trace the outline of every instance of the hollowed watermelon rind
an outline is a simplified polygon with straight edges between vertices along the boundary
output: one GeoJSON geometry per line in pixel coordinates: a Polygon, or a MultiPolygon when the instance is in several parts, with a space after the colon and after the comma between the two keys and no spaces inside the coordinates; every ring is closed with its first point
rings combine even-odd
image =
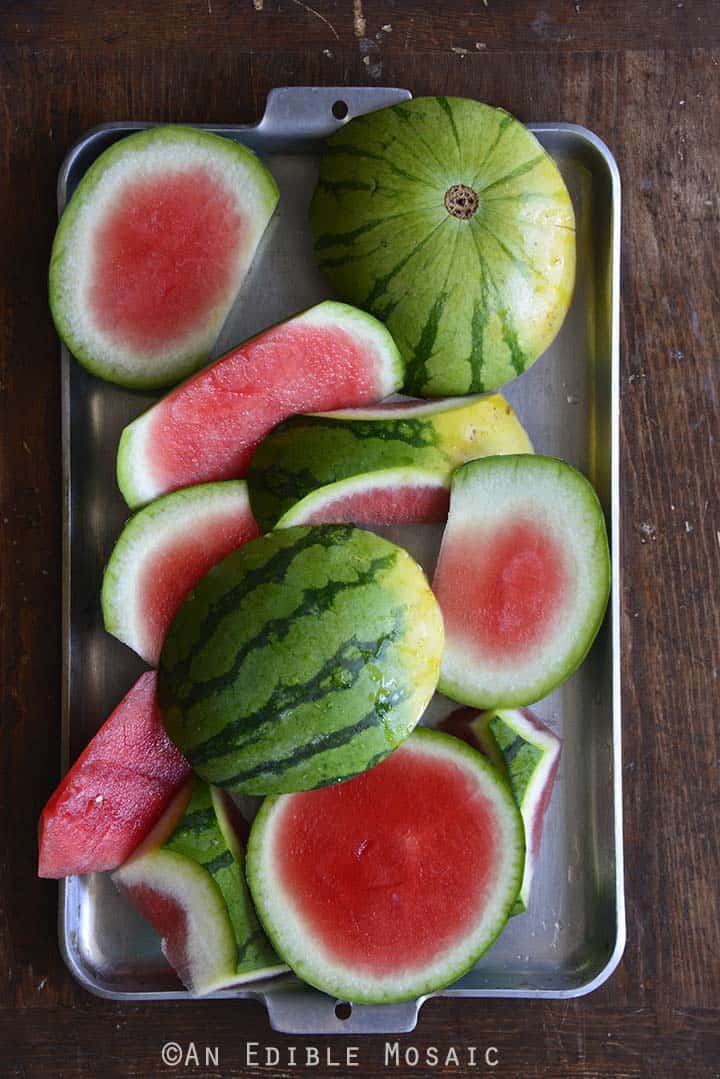
{"type": "MultiPolygon", "coordinates": [[[[198,381],[239,350],[280,326],[290,323],[317,325],[337,325],[341,330],[349,326],[359,339],[366,339],[376,355],[377,401],[399,389],[404,377],[404,365],[397,347],[391,335],[384,325],[372,316],[347,304],[336,301],[324,301],[272,326],[267,327],[213,363],[210,367],[194,376],[198,381]]],[[[152,463],[152,424],[157,408],[163,405],[164,399],[138,417],[123,430],[119,443],[117,459],[117,480],[120,490],[131,509],[138,509],[168,490],[154,479],[152,463]]],[[[180,393],[187,382],[171,392],[180,393]]],[[[205,477],[209,482],[218,477],[205,477]]],[[[298,376],[303,377],[300,364],[298,376]]]]}
{"type": "Polygon", "coordinates": [[[88,170],[63,212],[53,243],[49,273],[49,296],[51,311],[58,333],[76,359],[93,375],[132,389],[149,389],[167,386],[186,376],[205,363],[235,296],[241,286],[261,238],[277,204],[279,191],[271,174],[250,149],[229,139],[198,129],[174,125],[151,128],[125,137],[104,151],[88,170]],[[244,239],[230,289],[233,297],[217,304],[206,316],[196,332],[181,339],[173,350],[161,356],[155,355],[146,363],[131,349],[122,350],[118,342],[101,344],[102,336],[97,328],[89,329],[95,336],[95,348],[87,347],[89,321],[83,298],[75,294],[75,274],[67,272],[78,260],[78,232],[109,169],[122,167],[137,153],[167,150],[172,147],[201,161],[204,157],[214,163],[220,173],[228,176],[235,172],[237,185],[248,208],[248,234],[244,239]],[[109,349],[115,350],[115,356],[99,355],[109,349]]]}
{"type": "Polygon", "coordinates": [[[216,523],[246,516],[249,540],[260,534],[250,507],[245,481],[225,481],[183,489],[159,498],[129,519],[116,542],[104,572],[101,594],[102,613],[106,631],[135,651],[152,666],[157,666],[159,651],[148,638],[147,627],[143,623],[141,576],[153,554],[161,554],[165,546],[176,538],[180,540],[189,535],[201,537],[208,522],[216,523]]]}
{"type": "MultiPolygon", "coordinates": [[[[570,643],[559,653],[553,646],[552,655],[539,652],[536,661],[536,671],[524,676],[516,687],[496,681],[495,687],[478,680],[472,652],[463,642],[454,639],[446,624],[446,644],[438,691],[458,702],[481,710],[517,708],[531,704],[545,697],[574,673],[585,659],[603,623],[611,585],[611,562],[604,514],[596,492],[585,476],[566,462],[548,456],[519,454],[479,459],[463,465],[453,474],[450,513],[441,548],[433,588],[437,587],[438,571],[442,566],[443,549],[451,545],[456,528],[487,522],[489,511],[486,486],[493,486],[498,492],[498,518],[507,510],[509,495],[516,481],[522,497],[537,496],[545,482],[557,496],[573,497],[578,515],[572,529],[561,532],[563,543],[570,537],[579,575],[588,594],[584,615],[572,626],[562,618],[570,643]]],[[[560,521],[566,502],[555,508],[555,515],[560,521]]]]}
{"type": "Polygon", "coordinates": [[[407,976],[389,976],[385,978],[359,977],[324,959],[321,954],[321,946],[312,942],[310,928],[292,915],[292,896],[284,893],[277,876],[273,874],[270,856],[274,819],[290,795],[272,796],[265,799],[252,827],[247,852],[247,879],[259,918],[274,948],[298,976],[309,984],[338,998],[360,1004],[398,1003],[432,993],[453,983],[467,973],[492,945],[505,927],[522,881],[525,853],[524,830],[521,816],[508,784],[482,755],[462,741],[434,730],[418,727],[404,745],[404,749],[415,743],[426,751],[469,764],[475,774],[482,773],[485,793],[491,796],[505,831],[506,863],[503,868],[504,884],[494,904],[475,930],[470,944],[454,946],[449,957],[436,960],[429,970],[407,976]]]}

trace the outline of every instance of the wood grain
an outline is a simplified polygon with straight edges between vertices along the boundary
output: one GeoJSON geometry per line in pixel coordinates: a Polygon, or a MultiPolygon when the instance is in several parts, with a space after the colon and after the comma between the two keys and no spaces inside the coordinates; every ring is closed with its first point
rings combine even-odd
{"type": "MultiPolygon", "coordinates": [[[[0,252],[0,660],[3,723],[0,756],[0,1075],[72,1078],[98,1074],[142,1079],[165,1072],[158,1056],[164,1040],[219,1045],[220,1068],[174,1069],[176,1075],[243,1075],[242,1048],[248,1039],[285,1048],[290,1040],[271,1032],[261,1007],[248,1003],[123,1006],[91,998],[76,986],[62,964],[56,941],[56,886],[35,880],[35,828],[38,812],[58,777],[61,553],[58,349],[46,303],[46,266],[55,222],[54,185],[64,152],[85,129],[110,119],[242,122],[259,117],[267,90],[280,84],[383,84],[407,86],[415,93],[462,93],[505,106],[526,121],[560,119],[585,124],[604,138],[617,156],[624,184],[622,387],[624,764],[629,941],[624,961],[610,982],[589,998],[563,1002],[436,1000],[426,1004],[418,1030],[400,1045],[499,1047],[498,1076],[708,1077],[720,1074],[719,745],[716,706],[720,684],[720,609],[714,597],[720,559],[719,465],[720,344],[717,313],[720,300],[719,208],[720,22],[714,2],[446,3],[362,3],[365,26],[360,34],[352,2],[270,2],[257,12],[250,1],[89,4],[4,2],[0,19],[0,202],[5,222],[0,252]]],[[[383,1038],[361,1039],[362,1074],[382,1075],[383,1038]]],[[[407,1074],[461,1075],[456,1069],[419,1067],[407,1074]]],[[[319,1067],[313,1075],[338,1075],[338,1068],[319,1067]]],[[[298,1074],[283,1064],[272,1075],[298,1074]]],[[[342,1039],[321,1039],[339,1052],[342,1039]]]]}

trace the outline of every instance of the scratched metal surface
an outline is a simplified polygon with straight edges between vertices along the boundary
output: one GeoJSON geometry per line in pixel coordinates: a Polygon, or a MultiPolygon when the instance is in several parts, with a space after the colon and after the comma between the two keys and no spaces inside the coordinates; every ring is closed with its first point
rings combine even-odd
{"type": "MultiPolygon", "coordinates": [[[[615,581],[612,607],[592,652],[580,671],[534,710],[563,738],[563,754],[547,821],[529,912],[512,920],[497,942],[472,971],[444,993],[460,996],[570,997],[590,991],[607,978],[619,961],[625,940],[620,779],[618,472],[617,445],[619,253],[619,183],[613,157],[594,135],[573,125],[549,124],[531,128],[560,166],[574,201],[578,225],[578,278],[573,304],[563,329],[544,357],[505,390],[539,451],[563,457],[590,476],[598,490],[611,526],[615,581]]],[[[154,398],[121,390],[91,377],[62,350],[65,517],[63,764],[74,758],[143,669],[142,661],[103,631],[99,602],[101,572],[128,511],[114,483],[115,453],[120,431],[154,398]]],[[[331,294],[313,261],[306,212],[315,182],[320,140],[341,125],[331,112],[334,101],[346,101],[350,117],[410,97],[407,91],[377,88],[291,88],[271,93],[263,119],[253,127],[209,128],[246,143],[263,157],[281,187],[280,205],[215,349],[217,356],[255,332],[331,294]]],[[[89,991],[114,999],[187,998],[161,954],[157,937],[117,894],[106,874],[65,881],[60,892],[60,943],[70,970],[89,991]]],[[[346,1020],[335,1016],[335,1001],[289,977],[218,995],[263,999],[275,1029],[301,1033],[399,1032],[414,1028],[422,1001],[382,1007],[355,1006],[346,1020]]],[[[110,143],[144,124],[114,124],[92,131],[70,152],[60,175],[58,194],[60,211],[87,167],[110,143]]],[[[439,526],[386,531],[389,537],[406,545],[431,572],[440,540],[439,526]]],[[[433,723],[454,706],[436,696],[426,720],[433,723]]]]}

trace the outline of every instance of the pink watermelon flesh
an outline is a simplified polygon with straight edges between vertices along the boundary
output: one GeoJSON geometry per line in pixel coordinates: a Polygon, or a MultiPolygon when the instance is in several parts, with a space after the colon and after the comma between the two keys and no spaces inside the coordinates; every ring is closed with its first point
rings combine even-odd
{"type": "Polygon", "coordinates": [[[93,282],[88,302],[99,328],[138,351],[155,349],[181,338],[196,326],[206,312],[225,298],[233,277],[238,248],[242,244],[246,226],[237,210],[236,201],[218,178],[200,166],[157,178],[134,179],[127,182],[117,203],[104,219],[95,240],[93,282]]]}
{"type": "Polygon", "coordinates": [[[113,712],[64,778],[44,808],[39,823],[39,877],[53,878],[116,869],[129,857],[154,826],[183,782],[191,773],[189,764],[165,733],[156,704],[156,673],[148,672],[142,676],[113,712]]]}
{"type": "Polygon", "coordinates": [[[364,492],[360,491],[329,501],[315,510],[302,520],[304,524],[336,523],[342,522],[381,525],[442,522],[447,519],[450,491],[434,486],[410,486],[403,488],[392,486],[386,488],[376,487],[364,492]]]}
{"type": "Polygon", "coordinates": [[[168,544],[159,552],[153,552],[140,574],[137,584],[138,594],[142,599],[142,616],[144,633],[143,654],[147,661],[156,664],[169,626],[187,595],[212,566],[241,545],[261,535],[261,531],[248,509],[229,519],[226,514],[200,519],[196,535],[187,534],[168,544]]]}
{"type": "Polygon", "coordinates": [[[159,491],[165,492],[200,482],[244,477],[254,451],[264,436],[282,420],[297,412],[327,410],[374,401],[378,395],[377,385],[368,366],[367,350],[348,333],[336,325],[326,326],[290,322],[267,331],[224,357],[177,388],[155,407],[147,442],[149,463],[159,491]]]}
{"type": "Polygon", "coordinates": [[[364,774],[345,783],[292,796],[278,826],[274,851],[283,888],[291,895],[301,917],[333,958],[375,975],[423,967],[461,938],[477,918],[478,908],[495,875],[500,858],[499,839],[493,804],[481,797],[465,771],[452,762],[425,754],[397,752],[364,774]]]}
{"type": "Polygon", "coordinates": [[[454,537],[452,544],[444,542],[436,570],[433,587],[443,613],[448,636],[470,639],[477,651],[501,663],[505,660],[512,661],[547,638],[555,627],[568,587],[569,579],[564,552],[549,530],[530,520],[518,518],[482,531],[472,528],[454,537]]]}
{"type": "Polygon", "coordinates": [[[135,884],[130,888],[124,889],[138,913],[151,924],[162,937],[162,951],[184,985],[192,986],[194,973],[192,957],[187,946],[189,938],[186,909],[172,896],[152,888],[145,884],[135,884]]]}

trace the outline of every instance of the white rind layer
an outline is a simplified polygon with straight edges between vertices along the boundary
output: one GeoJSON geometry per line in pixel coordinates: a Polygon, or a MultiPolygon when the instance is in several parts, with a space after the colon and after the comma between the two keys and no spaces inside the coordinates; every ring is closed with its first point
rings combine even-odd
{"type": "Polygon", "coordinates": [[[170,385],[204,364],[240,288],[280,196],[273,177],[252,151],[230,140],[203,131],[170,125],[144,131],[124,138],[104,152],[88,170],[66,208],[56,234],[50,263],[50,303],[58,333],[78,360],[93,373],[109,381],[137,389],[170,385]],[[156,179],[199,166],[209,173],[232,198],[243,221],[242,239],[226,289],[191,329],[160,347],[140,351],[97,324],[87,298],[94,274],[94,242],[103,219],[116,208],[118,198],[128,182],[156,179]]]}
{"type": "Polygon", "coordinates": [[[274,846],[278,826],[291,799],[299,795],[284,795],[266,798],[253,825],[248,846],[247,867],[248,881],[258,914],[274,948],[300,978],[326,992],[353,1003],[389,1003],[412,999],[450,984],[471,968],[502,931],[517,895],[524,866],[524,832],[521,818],[508,786],[495,769],[476,751],[460,740],[438,732],[420,728],[396,752],[416,752],[444,759],[464,769],[483,797],[492,801],[496,811],[500,860],[493,886],[475,923],[462,939],[445,950],[431,964],[384,975],[374,975],[352,969],[328,952],[283,886],[274,861],[274,846]]]}
{"type": "MultiPolygon", "coordinates": [[[[387,328],[372,316],[349,305],[334,301],[324,301],[277,326],[307,325],[328,327],[346,331],[366,348],[369,362],[373,363],[377,389],[376,395],[379,400],[394,392],[403,382],[404,368],[399,352],[387,328]]],[[[127,426],[122,433],[117,456],[117,478],[120,489],[130,508],[136,509],[150,502],[166,491],[162,481],[156,474],[152,462],[153,423],[168,399],[164,398],[127,426]]],[[[274,325],[242,343],[206,370],[212,370],[226,359],[275,328],[274,325]]],[[[193,377],[201,379],[206,375],[204,371],[193,377]]],[[[181,393],[184,386],[180,386],[172,393],[181,393]]],[[[278,420],[286,418],[284,413],[278,420]]]]}
{"type": "Polygon", "coordinates": [[[602,623],[610,588],[610,561],[604,516],[595,491],[587,479],[569,465],[554,458],[525,454],[483,458],[463,465],[453,476],[449,517],[440,552],[433,588],[437,588],[442,571],[443,552],[458,538],[472,532],[478,537],[518,518],[541,525],[563,550],[573,582],[549,632],[520,659],[499,660],[498,655],[484,656],[472,638],[446,626],[446,645],[438,691],[459,702],[482,709],[519,707],[540,700],[571,675],[584,659],[602,623]]]}
{"type": "Polygon", "coordinates": [[[391,401],[376,406],[341,409],[328,412],[320,412],[310,414],[340,419],[373,420],[412,418],[451,410],[469,406],[474,402],[497,394],[482,394],[458,397],[439,398],[431,401],[415,398],[397,396],[391,401]]]}
{"type": "Polygon", "coordinates": [[[276,529],[313,523],[313,518],[319,509],[323,509],[337,501],[357,495],[365,495],[372,496],[373,492],[380,490],[399,490],[413,488],[424,489],[429,487],[447,491],[450,485],[448,477],[443,473],[417,467],[400,467],[377,470],[373,472],[360,474],[319,488],[295,504],[275,525],[276,529]]]}
{"type": "Polygon", "coordinates": [[[129,519],[117,541],[104,572],[101,596],[102,609],[105,629],[132,649],[151,666],[157,666],[158,657],[144,616],[141,577],[164,550],[190,536],[196,541],[226,523],[246,516],[250,526],[253,520],[245,481],[225,481],[217,483],[200,485],[174,492],[158,500],[129,519]]]}

